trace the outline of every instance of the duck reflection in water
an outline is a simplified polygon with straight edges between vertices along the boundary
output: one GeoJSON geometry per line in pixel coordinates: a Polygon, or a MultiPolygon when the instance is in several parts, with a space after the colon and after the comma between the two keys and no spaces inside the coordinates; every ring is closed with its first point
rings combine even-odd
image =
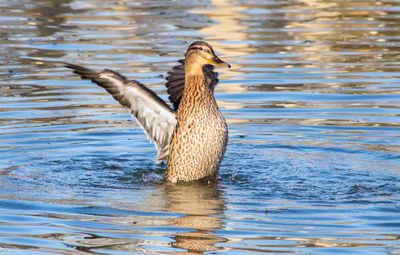
{"type": "Polygon", "coordinates": [[[226,121],[219,109],[214,96],[214,89],[218,81],[217,75],[214,71],[214,66],[229,67],[231,66],[218,58],[209,44],[202,41],[196,41],[190,45],[180,65],[174,68],[169,74],[166,85],[169,94],[169,98],[174,107],[174,111],[159,97],[144,85],[136,81],[130,81],[118,73],[107,69],[100,72],[77,65],[65,63],[65,66],[72,69],[84,79],[89,79],[105,89],[122,105],[128,108],[133,116],[146,133],[150,141],[154,142],[158,152],[156,162],[167,160],[165,176],[169,182],[204,180],[213,182],[217,180],[220,165],[226,149],[228,138],[228,130],[226,121]]]}
{"type": "Polygon", "coordinates": [[[164,189],[166,198],[167,206],[166,211],[173,213],[183,214],[184,216],[174,219],[172,226],[182,229],[191,229],[186,232],[180,232],[173,237],[176,242],[170,243],[171,247],[185,249],[190,254],[200,254],[209,251],[223,250],[224,248],[214,246],[217,243],[227,242],[227,240],[213,233],[215,229],[221,229],[224,212],[225,204],[220,190],[214,187],[197,183],[188,183],[175,185],[171,184],[167,184],[164,189]]]}

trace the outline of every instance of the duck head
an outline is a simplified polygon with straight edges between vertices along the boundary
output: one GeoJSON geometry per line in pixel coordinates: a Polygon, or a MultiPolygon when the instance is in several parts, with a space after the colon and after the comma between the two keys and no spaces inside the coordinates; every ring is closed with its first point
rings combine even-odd
{"type": "Polygon", "coordinates": [[[230,68],[231,66],[227,63],[221,60],[215,53],[211,46],[207,43],[203,41],[194,41],[189,47],[185,55],[185,72],[188,74],[196,74],[196,72],[201,72],[203,66],[209,64],[216,66],[230,68]]]}

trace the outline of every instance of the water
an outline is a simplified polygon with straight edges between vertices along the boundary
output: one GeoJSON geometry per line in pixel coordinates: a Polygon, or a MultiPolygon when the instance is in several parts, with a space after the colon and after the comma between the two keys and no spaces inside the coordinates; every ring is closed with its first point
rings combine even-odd
{"type": "Polygon", "coordinates": [[[394,0],[380,1],[301,0],[297,1],[138,1],[0,0],[0,182],[0,254],[250,254],[271,253],[330,254],[400,254],[400,95],[400,35],[400,3],[394,0]],[[164,166],[154,164],[155,150],[129,114],[104,91],[88,81],[83,81],[56,62],[67,61],[98,69],[111,68],[146,84],[165,99],[164,78],[168,71],[183,55],[188,45],[194,40],[204,40],[212,44],[220,57],[232,65],[232,70],[219,69],[221,82],[216,89],[216,98],[229,124],[229,146],[220,171],[219,187],[196,184],[171,185],[162,181],[164,166]]]}

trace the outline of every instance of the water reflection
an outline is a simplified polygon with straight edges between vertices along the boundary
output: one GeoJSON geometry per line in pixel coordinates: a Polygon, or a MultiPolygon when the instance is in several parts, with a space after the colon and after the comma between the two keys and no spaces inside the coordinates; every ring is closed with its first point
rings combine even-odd
{"type": "Polygon", "coordinates": [[[176,234],[173,238],[176,241],[171,243],[172,247],[184,249],[191,253],[196,254],[208,251],[213,251],[223,249],[215,246],[216,243],[222,243],[227,241],[213,232],[214,230],[221,229],[225,204],[223,197],[220,190],[207,185],[195,184],[182,184],[180,185],[166,185],[164,190],[167,203],[166,211],[173,213],[183,214],[184,216],[174,219],[173,226],[182,229],[187,229],[187,231],[176,234]]]}
{"type": "MultiPolygon", "coordinates": [[[[45,37],[53,35],[67,29],[72,29],[69,27],[63,26],[66,20],[62,15],[66,13],[70,13],[74,10],[70,6],[71,0],[66,0],[54,1],[48,0],[46,1],[41,1],[39,4],[35,1],[29,1],[29,3],[24,3],[29,7],[30,17],[28,20],[27,25],[35,27],[37,32],[37,37],[45,37]]],[[[42,57],[44,56],[37,55],[37,57],[42,57]]],[[[60,55],[58,56],[52,56],[55,57],[61,57],[60,55]]]]}
{"type": "MultiPolygon", "coordinates": [[[[6,32],[0,34],[0,39],[8,46],[8,50],[12,51],[7,61],[28,64],[30,61],[25,58],[25,56],[31,58],[59,58],[64,56],[65,52],[47,47],[43,47],[43,45],[52,42],[54,46],[65,39],[61,36],[56,36],[73,27],[65,25],[66,20],[63,14],[70,13],[73,11],[70,7],[71,0],[62,0],[60,1],[41,1],[40,3],[35,1],[26,1],[22,4],[18,2],[11,2],[3,7],[3,12],[8,13],[5,23],[15,28],[6,32]],[[17,12],[18,8],[22,8],[22,12],[17,12]]],[[[13,72],[21,68],[17,65],[13,72]]]]}
{"type": "MultiPolygon", "coordinates": [[[[225,204],[225,200],[220,189],[199,183],[183,184],[177,184],[163,183],[142,197],[137,196],[128,198],[118,202],[119,196],[112,204],[124,209],[95,206],[87,207],[75,210],[83,215],[79,216],[80,223],[72,223],[72,227],[80,226],[80,233],[68,233],[57,238],[61,240],[72,244],[82,251],[97,251],[101,250],[104,252],[114,250],[153,253],[158,250],[169,250],[165,247],[169,245],[172,252],[185,252],[185,254],[202,254],[208,251],[231,250],[221,245],[228,240],[218,235],[215,231],[223,228],[225,204]],[[156,236],[165,236],[160,239],[156,236]]],[[[56,218],[69,218],[68,216],[51,214],[56,218]]],[[[142,191],[141,195],[146,194],[142,191]]]]}
{"type": "Polygon", "coordinates": [[[0,246],[18,252],[123,254],[131,252],[144,253],[234,253],[257,252],[316,253],[398,253],[399,169],[399,56],[400,3],[396,1],[337,1],[333,0],[265,1],[170,1],[110,1],[100,0],[64,1],[0,0],[0,162],[0,214],[0,246]],[[221,168],[221,189],[197,185],[167,185],[161,182],[163,166],[153,165],[154,149],[129,115],[108,94],[89,82],[80,80],[68,70],[52,63],[60,61],[77,62],[95,68],[111,68],[146,84],[166,98],[163,77],[182,55],[189,43],[199,39],[209,41],[220,55],[233,65],[231,70],[220,70],[220,83],[216,90],[216,98],[230,125],[230,144],[221,168]]]}

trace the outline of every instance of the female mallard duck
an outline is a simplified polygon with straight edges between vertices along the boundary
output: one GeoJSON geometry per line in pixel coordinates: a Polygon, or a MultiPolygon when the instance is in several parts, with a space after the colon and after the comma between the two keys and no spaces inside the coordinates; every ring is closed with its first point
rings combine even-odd
{"type": "Polygon", "coordinates": [[[209,44],[201,41],[196,41],[190,45],[185,55],[185,59],[180,61],[181,65],[174,67],[169,74],[166,85],[170,100],[174,106],[174,111],[159,97],[155,93],[139,82],[127,79],[118,73],[110,70],[97,71],[73,64],[65,63],[66,67],[73,69],[75,73],[80,75],[82,79],[89,79],[105,89],[122,105],[130,109],[131,113],[145,132],[150,140],[154,142],[158,152],[156,162],[167,159],[167,165],[165,175],[170,182],[204,180],[215,181],[218,175],[219,168],[225,152],[228,138],[227,123],[220,111],[213,95],[214,88],[218,81],[213,65],[231,68],[230,65],[218,58],[209,44]]]}

